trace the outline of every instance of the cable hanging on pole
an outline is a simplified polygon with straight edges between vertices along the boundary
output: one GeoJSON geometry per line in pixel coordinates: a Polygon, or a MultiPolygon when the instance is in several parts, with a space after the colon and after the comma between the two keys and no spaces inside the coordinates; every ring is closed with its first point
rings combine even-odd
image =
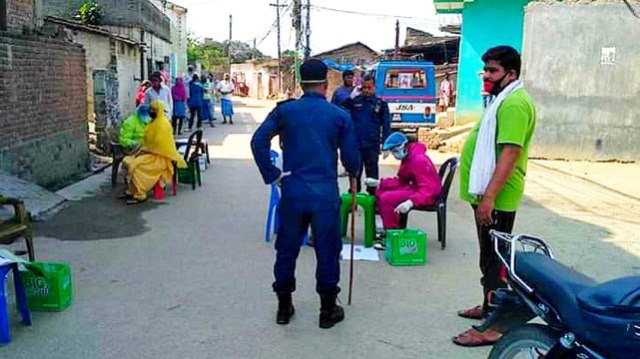
{"type": "MultiPolygon", "coordinates": [[[[273,31],[277,29],[278,25],[278,20],[276,19],[264,36],[262,36],[260,40],[258,42],[258,46],[259,46],[270,36],[273,31]]],[[[285,15],[291,10],[292,5],[291,3],[287,5],[286,4],[280,5],[283,6],[288,6],[284,9],[285,10],[279,14],[281,18],[285,15]]]]}
{"type": "Polygon", "coordinates": [[[433,19],[409,16],[393,15],[388,14],[368,13],[356,11],[339,9],[331,8],[323,6],[315,5],[310,6],[315,9],[335,12],[356,15],[366,16],[387,18],[404,19],[410,19],[426,21],[433,22],[438,22],[433,19]]]}

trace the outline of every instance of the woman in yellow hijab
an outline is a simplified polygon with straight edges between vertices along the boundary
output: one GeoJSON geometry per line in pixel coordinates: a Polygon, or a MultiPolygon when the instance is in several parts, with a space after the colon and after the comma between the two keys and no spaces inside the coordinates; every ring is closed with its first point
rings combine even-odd
{"type": "Polygon", "coordinates": [[[188,167],[183,158],[178,152],[175,145],[172,126],[165,116],[164,105],[160,100],[151,101],[149,113],[151,120],[141,141],[141,150],[134,155],[125,157],[123,162],[127,169],[128,186],[126,194],[131,197],[127,200],[127,204],[135,204],[147,200],[147,194],[155,185],[158,181],[162,180],[167,183],[172,181],[174,171],[173,162],[177,163],[178,167],[183,168],[188,167]]]}

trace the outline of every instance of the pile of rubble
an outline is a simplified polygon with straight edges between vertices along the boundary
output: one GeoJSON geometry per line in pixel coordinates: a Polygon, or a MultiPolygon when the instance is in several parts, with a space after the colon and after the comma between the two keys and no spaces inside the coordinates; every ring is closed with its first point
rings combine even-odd
{"type": "Polygon", "coordinates": [[[438,114],[436,127],[420,128],[417,135],[420,142],[425,144],[428,149],[444,152],[460,152],[468,134],[475,124],[473,123],[462,125],[455,125],[455,110],[438,114]]]}

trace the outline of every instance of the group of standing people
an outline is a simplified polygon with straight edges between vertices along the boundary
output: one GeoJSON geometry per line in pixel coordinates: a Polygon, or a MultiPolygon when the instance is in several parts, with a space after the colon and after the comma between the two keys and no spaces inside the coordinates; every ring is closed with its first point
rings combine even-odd
{"type": "Polygon", "coordinates": [[[228,74],[224,74],[224,79],[218,82],[212,74],[200,75],[194,72],[193,68],[189,67],[188,72],[181,77],[176,78],[172,86],[161,72],[156,72],[152,74],[149,80],[142,83],[136,95],[136,105],[138,106],[144,103],[149,104],[153,100],[157,99],[163,102],[167,118],[171,120],[174,135],[182,135],[184,120],[188,118],[187,131],[192,131],[194,126],[201,129],[203,122],[208,122],[211,127],[215,127],[214,122],[218,120],[214,117],[216,98],[220,98],[223,125],[227,123],[233,124],[233,108],[232,97],[235,87],[228,74]]]}
{"type": "MultiPolygon", "coordinates": [[[[278,230],[273,289],[278,298],[277,324],[288,324],[294,313],[292,294],[296,288],[295,269],[304,233],[310,224],[313,234],[317,261],[316,290],[321,300],[319,322],[320,328],[330,328],[344,319],[344,310],[335,302],[339,292],[341,239],[340,234],[340,200],[337,179],[338,157],[351,178],[361,178],[364,167],[367,176],[365,183],[378,199],[379,210],[385,218],[385,227],[397,227],[397,214],[405,213],[414,207],[435,203],[441,189],[435,167],[426,155],[426,147],[400,133],[389,134],[387,104],[375,96],[374,79],[364,76],[361,87],[353,87],[353,72],[343,72],[344,85],[335,91],[330,104],[326,99],[327,87],[327,67],[323,62],[313,59],[305,62],[300,68],[301,84],[304,94],[300,99],[280,102],[255,133],[251,143],[254,157],[265,183],[282,185],[282,197],[280,210],[281,224],[278,230]],[[398,176],[392,179],[378,179],[377,159],[381,150],[389,151],[402,162],[398,176]],[[278,169],[270,160],[271,139],[279,134],[283,153],[283,167],[278,169]]],[[[491,85],[486,87],[487,95],[495,98],[488,106],[483,118],[470,133],[463,149],[460,161],[460,198],[469,203],[474,213],[480,250],[482,304],[457,312],[460,317],[482,320],[492,313],[491,295],[507,284],[499,277],[503,267],[494,250],[490,230],[512,232],[517,210],[523,195],[529,147],[536,123],[536,111],[533,102],[520,81],[521,59],[517,50],[508,46],[500,46],[488,50],[482,57],[484,64],[483,81],[491,85]]],[[[454,343],[463,346],[491,345],[501,337],[501,333],[491,330],[480,332],[473,327],[452,338],[454,343]]]]}

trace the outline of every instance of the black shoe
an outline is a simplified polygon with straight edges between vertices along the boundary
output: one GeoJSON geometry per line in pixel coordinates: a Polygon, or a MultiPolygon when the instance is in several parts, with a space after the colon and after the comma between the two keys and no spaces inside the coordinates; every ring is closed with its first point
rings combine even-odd
{"type": "Polygon", "coordinates": [[[223,120],[222,124],[227,124],[227,121],[225,120],[223,120]]]}
{"type": "Polygon", "coordinates": [[[336,324],[344,320],[345,315],[344,310],[342,307],[336,304],[337,295],[321,295],[321,304],[319,320],[319,327],[325,329],[331,328],[336,324]]]}
{"type": "Polygon", "coordinates": [[[290,318],[294,315],[295,311],[292,302],[292,297],[290,293],[288,294],[278,294],[278,302],[279,300],[277,315],[277,321],[276,319],[277,324],[284,325],[289,324],[290,318]]]}
{"type": "Polygon", "coordinates": [[[232,126],[234,123],[231,119],[229,122],[232,126]]]}

